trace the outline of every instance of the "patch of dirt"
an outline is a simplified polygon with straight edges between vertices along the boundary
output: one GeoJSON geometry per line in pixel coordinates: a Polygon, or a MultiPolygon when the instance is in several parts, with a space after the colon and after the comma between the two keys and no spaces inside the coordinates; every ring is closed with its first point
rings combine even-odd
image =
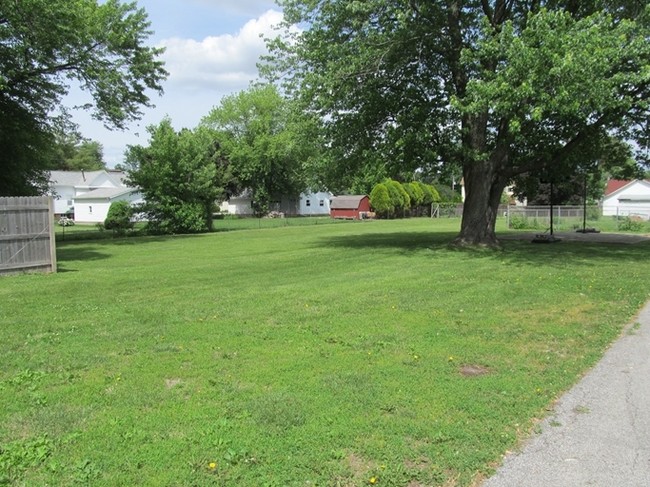
{"type": "Polygon", "coordinates": [[[486,367],[479,365],[470,364],[466,364],[461,366],[459,370],[461,374],[466,377],[472,377],[486,375],[491,371],[486,367]]]}
{"type": "Polygon", "coordinates": [[[165,385],[167,389],[171,389],[181,384],[182,380],[178,378],[167,378],[169,379],[165,379],[165,385]]]}
{"type": "Polygon", "coordinates": [[[364,459],[360,457],[354,453],[350,453],[346,458],[348,466],[352,472],[355,477],[359,477],[363,476],[372,469],[376,468],[376,464],[374,462],[364,459]]]}
{"type": "Polygon", "coordinates": [[[416,470],[423,471],[429,468],[430,464],[429,458],[421,457],[414,460],[404,460],[404,464],[406,468],[416,470]]]}

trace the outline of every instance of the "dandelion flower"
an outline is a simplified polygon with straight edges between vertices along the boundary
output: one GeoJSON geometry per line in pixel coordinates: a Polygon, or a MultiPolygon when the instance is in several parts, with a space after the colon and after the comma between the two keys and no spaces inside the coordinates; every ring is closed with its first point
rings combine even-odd
{"type": "Polygon", "coordinates": [[[372,477],[369,479],[369,483],[372,484],[376,484],[378,480],[376,477],[372,477]]]}
{"type": "Polygon", "coordinates": [[[217,466],[218,465],[214,462],[211,462],[208,464],[208,468],[211,470],[215,470],[217,466]]]}

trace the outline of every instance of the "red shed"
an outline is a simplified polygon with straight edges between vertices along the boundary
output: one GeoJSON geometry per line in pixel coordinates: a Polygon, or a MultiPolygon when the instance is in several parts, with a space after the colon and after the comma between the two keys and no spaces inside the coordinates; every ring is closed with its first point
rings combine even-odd
{"type": "Polygon", "coordinates": [[[336,196],[332,198],[330,208],[330,214],[332,218],[355,219],[361,219],[366,213],[370,212],[370,203],[368,195],[343,195],[341,196],[336,196]]]}

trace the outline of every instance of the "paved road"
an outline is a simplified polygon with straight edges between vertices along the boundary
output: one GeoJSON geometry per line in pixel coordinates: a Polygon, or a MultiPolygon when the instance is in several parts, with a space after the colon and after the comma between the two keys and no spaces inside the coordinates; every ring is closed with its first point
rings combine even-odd
{"type": "Polygon", "coordinates": [[[602,359],[578,384],[561,398],[553,412],[542,424],[542,431],[527,442],[521,452],[507,456],[503,465],[494,476],[484,482],[481,487],[650,487],[650,301],[619,340],[615,342],[602,359]]]}

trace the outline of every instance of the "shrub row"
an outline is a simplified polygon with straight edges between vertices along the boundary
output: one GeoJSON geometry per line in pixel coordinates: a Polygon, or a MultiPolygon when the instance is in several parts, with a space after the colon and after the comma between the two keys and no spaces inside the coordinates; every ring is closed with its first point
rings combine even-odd
{"type": "Polygon", "coordinates": [[[418,213],[424,208],[440,200],[439,193],[433,185],[426,184],[419,181],[415,181],[408,183],[401,183],[391,179],[387,179],[382,182],[375,185],[370,194],[370,202],[373,209],[379,217],[394,217],[401,214],[403,217],[407,212],[412,213],[418,213]]]}

